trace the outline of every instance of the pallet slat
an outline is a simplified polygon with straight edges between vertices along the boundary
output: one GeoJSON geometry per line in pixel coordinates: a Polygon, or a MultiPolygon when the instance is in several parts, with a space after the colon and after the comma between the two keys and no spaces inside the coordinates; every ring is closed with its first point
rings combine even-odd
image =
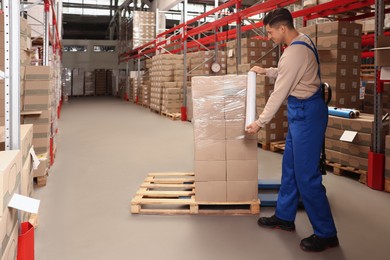
{"type": "Polygon", "coordinates": [[[131,201],[131,213],[136,214],[161,214],[166,215],[189,214],[218,215],[238,215],[259,214],[260,208],[260,200],[239,202],[202,202],[196,201],[194,173],[150,173],[142,184],[136,195],[131,201]]]}

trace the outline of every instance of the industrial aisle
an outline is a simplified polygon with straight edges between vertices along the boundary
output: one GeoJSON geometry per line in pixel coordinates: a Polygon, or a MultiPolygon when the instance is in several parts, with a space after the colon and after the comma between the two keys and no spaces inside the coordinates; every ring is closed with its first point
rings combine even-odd
{"type": "MultiPolygon", "coordinates": [[[[76,260],[85,259],[102,260],[113,259],[209,260],[219,259],[230,260],[284,259],[332,259],[336,260],[349,259],[388,259],[390,201],[390,194],[371,190],[354,180],[329,174],[324,179],[338,229],[341,246],[318,254],[306,253],[299,248],[299,240],[313,233],[304,211],[299,211],[296,222],[297,231],[293,233],[263,229],[256,225],[257,216],[180,216],[134,215],[129,214],[130,201],[148,172],[193,171],[193,136],[191,123],[173,121],[157,115],[142,107],[112,98],[98,98],[74,98],[64,105],[60,122],[57,159],[49,175],[47,186],[35,190],[35,197],[42,200],[39,215],[40,224],[36,232],[36,260],[76,260]]],[[[281,155],[259,150],[260,176],[264,178],[280,178],[281,155]]],[[[269,215],[273,213],[273,209],[262,209],[262,214],[269,215]]]]}

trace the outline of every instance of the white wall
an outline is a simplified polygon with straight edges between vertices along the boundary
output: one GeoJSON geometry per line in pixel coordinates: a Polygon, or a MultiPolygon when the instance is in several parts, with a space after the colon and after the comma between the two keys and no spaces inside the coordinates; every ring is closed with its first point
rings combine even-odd
{"type": "Polygon", "coordinates": [[[125,64],[118,65],[118,56],[117,49],[118,51],[117,41],[99,40],[63,40],[62,43],[64,45],[84,45],[88,46],[88,52],[63,52],[63,67],[68,68],[83,68],[87,71],[92,71],[96,69],[113,69],[113,70],[122,68],[125,69],[125,64]],[[93,52],[93,45],[112,45],[116,46],[116,52],[93,52]]]}

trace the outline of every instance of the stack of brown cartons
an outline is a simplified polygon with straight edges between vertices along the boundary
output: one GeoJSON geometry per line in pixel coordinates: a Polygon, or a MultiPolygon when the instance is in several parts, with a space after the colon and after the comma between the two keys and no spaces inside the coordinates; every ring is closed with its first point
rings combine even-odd
{"type": "MultiPolygon", "coordinates": [[[[25,115],[23,121],[24,124],[33,124],[33,143],[35,152],[43,158],[50,158],[50,141],[53,131],[52,126],[52,112],[55,112],[53,107],[53,98],[52,93],[55,86],[53,82],[53,70],[48,66],[27,66],[25,70],[25,83],[24,106],[24,112],[32,113],[29,115],[25,115]]],[[[33,172],[35,177],[45,176],[48,169],[48,161],[37,170],[33,172]]]]}
{"type": "MultiPolygon", "coordinates": [[[[326,140],[325,142],[327,159],[332,162],[338,163],[344,166],[352,167],[359,170],[368,171],[368,154],[372,145],[373,139],[374,116],[369,114],[360,114],[360,117],[351,119],[333,116],[329,116],[328,125],[326,132],[326,140]],[[345,130],[353,131],[357,133],[352,142],[339,141],[345,130]]],[[[382,131],[388,131],[388,124],[384,124],[382,131]]],[[[385,145],[385,140],[383,139],[381,144],[385,145]]]]}
{"type": "Polygon", "coordinates": [[[131,78],[130,85],[131,86],[130,88],[132,91],[132,97],[133,102],[141,102],[143,99],[143,93],[142,89],[143,83],[143,78],[141,77],[140,76],[139,83],[138,85],[138,78],[131,78]],[[138,87],[139,86],[141,87],[138,87]]]}
{"type": "Polygon", "coordinates": [[[85,72],[84,79],[85,81],[84,86],[84,90],[85,96],[94,96],[95,94],[95,76],[94,71],[89,71],[91,72],[85,72]]]}
{"type": "Polygon", "coordinates": [[[96,95],[100,96],[102,95],[106,95],[107,81],[107,74],[105,69],[95,69],[95,91],[96,95]]]}
{"type": "Polygon", "coordinates": [[[131,34],[133,37],[131,43],[132,50],[133,49],[137,48],[155,39],[155,13],[153,12],[134,11],[133,14],[133,19],[132,24],[130,24],[132,27],[132,34],[131,34]]]}
{"type": "Polygon", "coordinates": [[[183,90],[181,86],[184,84],[181,82],[165,82],[163,86],[162,93],[162,107],[161,112],[164,113],[178,113],[181,111],[181,107],[183,103],[183,90]]]}
{"type": "Polygon", "coordinates": [[[12,151],[0,151],[0,223],[0,240],[2,243],[0,254],[0,259],[16,259],[18,236],[18,214],[16,209],[8,207],[8,204],[11,198],[18,189],[21,180],[22,164],[22,152],[19,150],[14,150],[12,151]]]}
{"type": "MultiPolygon", "coordinates": [[[[263,145],[268,146],[272,142],[282,141],[286,138],[288,130],[287,107],[287,99],[279,109],[271,121],[264,127],[260,129],[258,136],[258,141],[263,145]]],[[[257,114],[260,115],[263,111],[268,100],[273,92],[275,80],[271,78],[264,76],[258,75],[256,79],[256,102],[257,114]]]]}
{"type": "Polygon", "coordinates": [[[150,70],[152,66],[152,59],[147,59],[145,62],[145,71],[143,75],[143,79],[142,90],[143,94],[142,105],[147,106],[145,107],[150,107],[150,97],[151,85],[150,74],[150,70]]]}
{"type": "Polygon", "coordinates": [[[27,23],[27,19],[21,18],[20,19],[20,65],[22,66],[26,66],[31,65],[31,55],[32,49],[31,30],[31,26],[27,23]]]}
{"type": "MultiPolygon", "coordinates": [[[[152,60],[152,66],[150,74],[151,84],[151,88],[150,109],[158,112],[162,112],[163,98],[163,88],[170,88],[174,84],[174,88],[182,88],[183,84],[182,82],[174,82],[174,70],[176,65],[183,63],[183,55],[169,54],[161,54],[153,57],[152,60]]],[[[167,108],[167,107],[171,107],[172,102],[168,101],[164,101],[165,113],[167,108]]]]}
{"type": "Polygon", "coordinates": [[[226,51],[218,51],[216,54],[215,51],[199,51],[191,55],[189,67],[191,77],[192,76],[196,76],[219,75],[225,75],[227,72],[226,68],[227,66],[226,55],[226,51]],[[220,68],[219,72],[213,72],[211,67],[213,63],[219,64],[220,68]]]}
{"type": "Polygon", "coordinates": [[[106,75],[107,80],[106,91],[106,95],[112,95],[113,91],[113,71],[111,70],[106,70],[107,77],[106,75]]]}
{"type": "Polygon", "coordinates": [[[332,100],[329,105],[339,107],[360,109],[359,91],[360,85],[361,47],[361,38],[362,26],[359,24],[340,21],[327,23],[317,24],[317,47],[319,51],[321,66],[321,71],[322,81],[330,84],[332,88],[332,100]]]}
{"type": "Polygon", "coordinates": [[[193,116],[195,147],[195,199],[199,202],[240,202],[257,200],[257,182],[258,178],[257,147],[256,136],[250,136],[245,134],[245,109],[247,76],[225,75],[227,76],[201,77],[192,77],[193,116]]]}
{"type": "Polygon", "coordinates": [[[385,157],[386,155],[385,164],[385,187],[384,187],[386,192],[390,192],[390,135],[386,135],[385,140],[385,157]]]}
{"type": "MultiPolygon", "coordinates": [[[[368,113],[373,114],[374,112],[374,103],[375,85],[373,81],[367,81],[365,84],[365,91],[363,105],[363,109],[364,113],[368,113]]],[[[382,103],[383,113],[390,113],[390,83],[386,82],[385,81],[382,96],[382,103]]]]}
{"type": "Polygon", "coordinates": [[[317,25],[312,25],[304,27],[298,29],[299,32],[304,34],[310,37],[314,44],[318,43],[317,42],[317,25]]]}
{"type": "MultiPolygon", "coordinates": [[[[278,59],[278,51],[275,44],[272,43],[272,41],[255,39],[245,38],[241,40],[241,64],[247,64],[256,65],[264,67],[276,67],[278,59]]],[[[237,73],[236,63],[237,59],[237,45],[236,40],[227,42],[227,74],[233,74],[237,73]]]]}
{"type": "Polygon", "coordinates": [[[72,70],[72,96],[83,96],[84,94],[84,69],[82,68],[76,68],[72,70]]]}

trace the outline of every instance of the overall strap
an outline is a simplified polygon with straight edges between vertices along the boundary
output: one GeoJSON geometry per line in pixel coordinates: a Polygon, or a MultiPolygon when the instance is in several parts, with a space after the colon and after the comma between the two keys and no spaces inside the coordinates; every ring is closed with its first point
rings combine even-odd
{"type": "MultiPolygon", "coordinates": [[[[315,55],[318,66],[318,75],[321,81],[320,64],[319,56],[318,51],[315,47],[310,46],[309,44],[303,41],[296,41],[290,44],[293,45],[303,45],[309,48],[314,54],[315,55]]],[[[311,42],[313,46],[315,46],[312,40],[306,35],[305,35],[311,42]]]]}

